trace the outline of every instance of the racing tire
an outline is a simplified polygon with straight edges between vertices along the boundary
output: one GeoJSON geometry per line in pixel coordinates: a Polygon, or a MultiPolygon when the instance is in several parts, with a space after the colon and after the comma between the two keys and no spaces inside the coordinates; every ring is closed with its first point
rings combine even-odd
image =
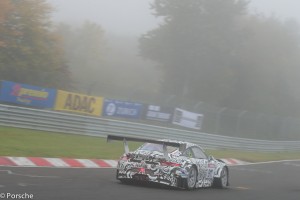
{"type": "Polygon", "coordinates": [[[188,177],[185,181],[185,185],[184,188],[188,190],[193,190],[195,188],[197,181],[197,172],[196,167],[192,166],[194,167],[191,167],[189,173],[188,172],[188,177]]]}
{"type": "Polygon", "coordinates": [[[117,170],[116,173],[116,179],[119,180],[120,180],[118,177],[119,170],[117,170]]]}
{"type": "Polygon", "coordinates": [[[221,172],[221,174],[219,178],[214,178],[213,185],[214,188],[221,188],[219,189],[226,188],[228,185],[228,177],[229,179],[228,173],[228,169],[225,167],[224,167],[221,172]]]}
{"type": "Polygon", "coordinates": [[[116,173],[116,179],[120,181],[122,183],[126,182],[125,181],[125,179],[119,178],[118,179],[119,170],[117,170],[116,173]]]}
{"type": "Polygon", "coordinates": [[[119,169],[118,171],[117,169],[116,174],[116,179],[118,180],[123,184],[127,184],[132,183],[132,180],[124,178],[118,178],[119,169]]]}
{"type": "Polygon", "coordinates": [[[117,179],[123,184],[127,184],[131,183],[130,180],[126,179],[117,179]]]}

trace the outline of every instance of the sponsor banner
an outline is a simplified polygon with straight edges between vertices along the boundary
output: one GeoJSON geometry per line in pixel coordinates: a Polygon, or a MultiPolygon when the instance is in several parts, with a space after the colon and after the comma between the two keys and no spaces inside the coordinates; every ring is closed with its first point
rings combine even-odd
{"type": "Polygon", "coordinates": [[[171,122],[173,114],[174,108],[169,107],[165,107],[153,105],[148,105],[144,107],[142,118],[146,120],[153,120],[163,122],[171,122]]]}
{"type": "Polygon", "coordinates": [[[33,107],[46,108],[53,108],[55,100],[56,93],[56,89],[43,88],[41,87],[24,84],[17,83],[8,81],[2,81],[1,88],[0,101],[24,105],[33,107]]]}
{"type": "Polygon", "coordinates": [[[55,110],[63,111],[67,111],[85,114],[91,115],[100,116],[102,112],[103,102],[103,98],[101,97],[90,96],[82,94],[75,93],[59,90],[57,92],[57,96],[55,106],[55,110]]]}
{"type": "Polygon", "coordinates": [[[131,118],[136,119],[140,118],[141,113],[142,109],[142,104],[138,103],[122,101],[118,100],[109,99],[105,99],[104,103],[103,112],[103,116],[116,117],[127,118],[131,118]]]}
{"type": "Polygon", "coordinates": [[[203,115],[201,114],[190,112],[182,109],[176,108],[174,113],[173,120],[173,124],[174,124],[189,128],[196,129],[200,130],[202,125],[203,117],[203,115]]]}

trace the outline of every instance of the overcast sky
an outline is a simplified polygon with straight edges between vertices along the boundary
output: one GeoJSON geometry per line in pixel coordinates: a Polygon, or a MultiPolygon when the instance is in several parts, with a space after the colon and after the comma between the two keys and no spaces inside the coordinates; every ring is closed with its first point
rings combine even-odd
{"type": "MultiPolygon", "coordinates": [[[[56,11],[53,16],[54,20],[63,21],[70,23],[76,23],[88,20],[98,23],[103,27],[105,31],[120,35],[129,35],[138,36],[156,27],[159,21],[151,14],[152,10],[150,10],[150,3],[154,0],[70,0],[46,0],[53,4],[56,9],[56,11]]],[[[284,19],[289,18],[296,18],[300,23],[300,0],[251,0],[250,7],[250,12],[261,12],[267,15],[274,14],[280,18],[284,19]]]]}

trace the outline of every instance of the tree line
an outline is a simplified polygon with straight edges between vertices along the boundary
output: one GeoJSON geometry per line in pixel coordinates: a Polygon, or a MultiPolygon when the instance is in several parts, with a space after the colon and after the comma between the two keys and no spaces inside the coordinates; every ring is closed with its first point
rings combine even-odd
{"type": "Polygon", "coordinates": [[[53,87],[68,90],[126,99],[135,98],[143,101],[164,102],[167,97],[174,97],[174,104],[187,108],[191,107],[199,102],[205,102],[217,106],[287,116],[300,117],[300,91],[298,86],[300,82],[300,72],[299,25],[294,20],[284,21],[273,16],[265,16],[261,14],[252,14],[248,12],[249,2],[245,0],[153,0],[151,5],[155,16],[163,19],[162,23],[156,28],[140,36],[138,43],[139,47],[138,52],[126,42],[124,50],[117,47],[112,50],[111,43],[107,41],[105,32],[99,24],[88,21],[76,28],[64,23],[54,24],[51,20],[50,14],[54,11],[50,4],[45,0],[0,0],[0,79],[48,87],[53,87]],[[128,56],[128,49],[141,57],[128,56]]]}
{"type": "Polygon", "coordinates": [[[294,20],[284,21],[272,16],[265,16],[261,14],[250,14],[247,10],[250,1],[242,0],[188,0],[184,1],[178,0],[155,0],[152,7],[156,16],[164,19],[163,23],[157,28],[146,33],[140,39],[141,55],[146,58],[157,61],[163,75],[162,91],[177,96],[177,104],[183,104],[187,101],[195,102],[199,101],[208,102],[218,106],[257,112],[263,112],[276,115],[299,116],[300,112],[299,105],[300,95],[298,87],[300,83],[299,77],[300,73],[299,25],[294,20]]]}

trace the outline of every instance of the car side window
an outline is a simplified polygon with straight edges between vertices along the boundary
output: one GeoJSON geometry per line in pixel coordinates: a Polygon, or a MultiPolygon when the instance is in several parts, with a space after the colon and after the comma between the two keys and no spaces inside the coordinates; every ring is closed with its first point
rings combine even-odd
{"type": "Polygon", "coordinates": [[[195,158],[200,159],[206,159],[207,157],[205,153],[199,148],[197,147],[193,147],[192,150],[194,154],[195,158]]]}
{"type": "Polygon", "coordinates": [[[194,158],[194,155],[192,150],[190,149],[192,148],[189,148],[185,150],[183,154],[183,156],[185,156],[189,158],[194,158]]]}

